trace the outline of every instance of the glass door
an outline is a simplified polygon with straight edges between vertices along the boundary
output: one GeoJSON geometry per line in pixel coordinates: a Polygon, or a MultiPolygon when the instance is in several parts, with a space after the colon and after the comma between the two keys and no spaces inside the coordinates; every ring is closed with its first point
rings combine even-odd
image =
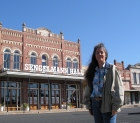
{"type": "Polygon", "coordinates": [[[48,109],[49,99],[49,95],[48,90],[40,90],[41,102],[41,109],[48,109]]]}
{"type": "Polygon", "coordinates": [[[37,110],[38,108],[38,90],[34,89],[31,89],[29,93],[29,99],[30,109],[33,110],[37,110]]]}
{"type": "Polygon", "coordinates": [[[76,98],[77,100],[76,95],[76,90],[67,90],[67,93],[68,105],[70,105],[74,108],[76,108],[76,98]]]}
{"type": "Polygon", "coordinates": [[[51,87],[51,97],[52,109],[59,109],[60,107],[60,92],[59,85],[57,84],[52,84],[51,87]]]}
{"type": "Polygon", "coordinates": [[[46,110],[44,109],[49,109],[49,84],[47,83],[41,83],[40,86],[40,101],[41,109],[46,110]]]}
{"type": "Polygon", "coordinates": [[[59,108],[60,100],[60,95],[58,90],[52,90],[52,109],[58,109],[59,108]]]}
{"type": "Polygon", "coordinates": [[[75,108],[79,107],[79,91],[78,87],[80,86],[77,85],[67,85],[67,102],[68,106],[72,106],[70,107],[75,108]]]}
{"type": "Polygon", "coordinates": [[[29,91],[28,89],[28,101],[30,106],[30,110],[37,110],[39,105],[39,101],[38,98],[39,98],[38,94],[39,96],[38,91],[38,83],[32,83],[28,84],[29,89],[28,87],[29,91]]]}

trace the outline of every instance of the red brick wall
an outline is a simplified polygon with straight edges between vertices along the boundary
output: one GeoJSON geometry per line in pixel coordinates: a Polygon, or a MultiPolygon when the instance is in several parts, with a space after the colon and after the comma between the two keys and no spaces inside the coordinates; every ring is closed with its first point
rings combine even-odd
{"type": "MultiPolygon", "coordinates": [[[[29,52],[33,51],[37,52],[38,56],[37,57],[37,65],[42,64],[42,58],[41,54],[46,53],[49,55],[49,63],[48,61],[49,66],[52,66],[52,58],[53,54],[57,54],[59,57],[59,62],[60,60],[59,67],[66,67],[66,57],[77,58],[77,59],[79,62],[79,67],[81,70],[81,58],[80,45],[80,41],[78,41],[78,43],[67,41],[61,38],[60,39],[61,35],[58,37],[55,36],[53,37],[48,36],[48,37],[40,35],[40,34],[33,33],[33,31],[29,32],[26,31],[22,32],[9,29],[1,28],[0,29],[0,38],[2,41],[0,47],[1,51],[0,58],[0,64],[3,64],[3,49],[6,47],[10,48],[13,52],[14,49],[18,49],[22,52],[21,57],[21,62],[26,63],[30,63],[30,61],[29,52]],[[44,46],[49,48],[42,48],[40,47],[45,47],[44,46]]],[[[11,59],[12,61],[12,58],[11,59]]]]}
{"type": "Polygon", "coordinates": [[[126,90],[132,89],[131,88],[131,80],[130,71],[129,70],[125,70],[124,67],[124,62],[123,61],[120,63],[115,60],[114,59],[114,64],[117,68],[118,70],[121,74],[122,79],[125,91],[126,90]]]}

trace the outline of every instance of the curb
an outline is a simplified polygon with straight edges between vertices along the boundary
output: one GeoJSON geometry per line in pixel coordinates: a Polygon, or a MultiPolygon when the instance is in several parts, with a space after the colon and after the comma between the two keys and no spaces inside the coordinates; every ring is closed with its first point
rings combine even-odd
{"type": "Polygon", "coordinates": [[[70,112],[76,112],[85,111],[89,111],[86,109],[81,109],[75,108],[77,109],[66,109],[68,110],[64,109],[59,109],[45,110],[38,110],[24,111],[8,111],[10,112],[4,111],[0,112],[0,115],[4,115],[13,114],[35,114],[48,113],[62,113],[67,112],[65,113],[70,112]]]}

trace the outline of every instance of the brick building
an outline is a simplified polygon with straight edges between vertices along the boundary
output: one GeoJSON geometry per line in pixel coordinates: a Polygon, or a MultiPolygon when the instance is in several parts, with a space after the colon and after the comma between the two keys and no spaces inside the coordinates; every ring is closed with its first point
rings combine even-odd
{"type": "Polygon", "coordinates": [[[131,91],[132,88],[131,85],[131,80],[130,71],[124,68],[124,62],[122,61],[121,63],[116,61],[115,59],[114,62],[114,66],[115,64],[118,70],[121,74],[122,79],[124,88],[124,104],[131,104],[131,98],[132,100],[131,94],[132,89],[131,91]]]}
{"type": "Polygon", "coordinates": [[[4,28],[2,27],[2,23],[0,23],[0,83],[0,103],[4,104],[6,110],[20,110],[21,105],[24,103],[29,103],[30,110],[59,109],[67,107],[69,102],[73,108],[79,108],[82,100],[82,87],[83,73],[81,69],[81,60],[80,43],[80,39],[76,42],[66,41],[62,32],[59,34],[54,34],[49,30],[45,28],[32,29],[25,27],[27,26],[23,23],[22,27],[22,31],[18,31],[10,29],[4,28]]]}

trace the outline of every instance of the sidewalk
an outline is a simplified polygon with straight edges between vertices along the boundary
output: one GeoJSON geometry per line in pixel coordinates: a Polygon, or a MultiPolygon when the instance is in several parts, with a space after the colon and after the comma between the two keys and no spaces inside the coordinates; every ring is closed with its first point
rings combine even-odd
{"type": "Polygon", "coordinates": [[[73,108],[69,109],[65,110],[67,109],[59,109],[45,110],[37,110],[25,111],[19,110],[21,111],[7,111],[9,112],[5,111],[0,112],[0,115],[11,114],[32,114],[45,113],[59,113],[68,112],[72,112],[85,111],[89,111],[87,109],[83,108],[73,108]]]}
{"type": "Polygon", "coordinates": [[[140,104],[129,104],[127,105],[123,105],[122,108],[131,108],[136,107],[140,107],[140,104]]]}
{"type": "MultiPolygon", "coordinates": [[[[21,111],[7,111],[9,112],[5,111],[0,112],[0,115],[4,115],[8,114],[6,115],[11,114],[31,114],[46,113],[57,113],[70,112],[74,112],[85,111],[89,111],[85,108],[73,108],[69,109],[65,110],[67,109],[59,109],[45,110],[37,110],[25,111],[19,110],[21,111]]],[[[123,108],[129,108],[140,107],[140,104],[135,104],[133,105],[123,105],[122,109],[123,108]]]]}

